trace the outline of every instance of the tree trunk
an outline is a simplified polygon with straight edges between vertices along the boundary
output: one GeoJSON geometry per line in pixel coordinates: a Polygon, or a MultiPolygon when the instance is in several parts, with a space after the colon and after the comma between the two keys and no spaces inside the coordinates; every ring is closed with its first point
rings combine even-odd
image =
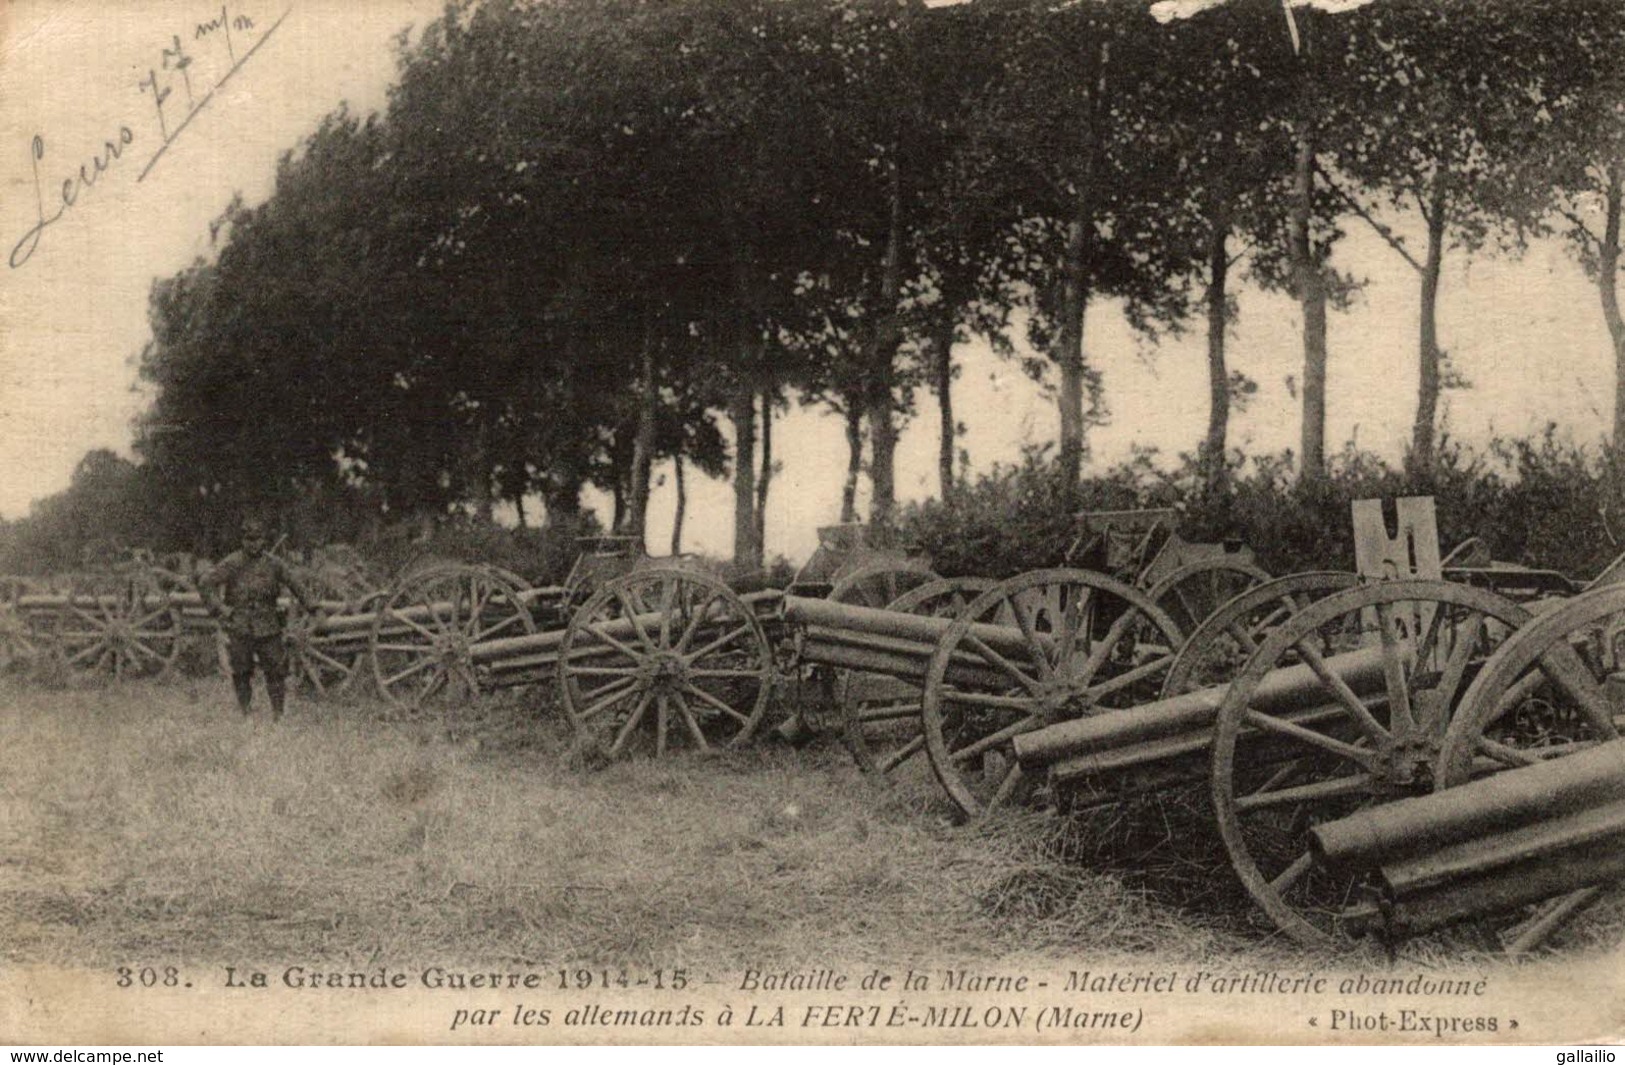
{"type": "Polygon", "coordinates": [[[478,421],[473,439],[467,446],[469,451],[465,452],[467,487],[472,497],[475,518],[484,525],[493,524],[495,502],[493,486],[494,478],[493,463],[489,444],[490,436],[485,407],[477,413],[478,421]]]}
{"type": "Polygon", "coordinates": [[[1622,203],[1625,199],[1625,165],[1615,164],[1608,169],[1608,183],[1605,198],[1605,234],[1599,253],[1599,288],[1603,311],[1614,349],[1616,372],[1616,404],[1614,416],[1614,442],[1616,447],[1625,446],[1625,320],[1622,316],[1618,293],[1618,278],[1622,254],[1621,240],[1622,203]]]}
{"type": "Polygon", "coordinates": [[[870,415],[872,497],[869,523],[877,531],[891,528],[895,522],[896,502],[895,479],[895,456],[898,434],[892,411],[891,387],[881,390],[877,389],[877,394],[886,397],[873,403],[870,415]]]}
{"type": "Polygon", "coordinates": [[[957,431],[952,402],[953,348],[957,333],[957,308],[939,326],[933,345],[935,380],[940,416],[940,428],[938,462],[941,499],[945,502],[949,500],[955,487],[955,458],[957,431]]]}
{"type": "Polygon", "coordinates": [[[1431,474],[1434,463],[1435,425],[1441,386],[1442,359],[1437,330],[1437,303],[1440,285],[1448,203],[1448,194],[1443,180],[1435,178],[1426,212],[1427,230],[1427,250],[1421,278],[1420,313],[1418,404],[1411,444],[1411,466],[1418,474],[1431,474]]]}
{"type": "Polygon", "coordinates": [[[889,215],[887,236],[878,297],[878,315],[872,336],[872,346],[869,357],[870,385],[867,398],[871,440],[870,478],[872,487],[870,524],[877,532],[890,528],[895,517],[895,458],[897,431],[894,415],[895,362],[901,335],[899,300],[901,292],[902,199],[900,170],[896,158],[898,147],[895,142],[888,178],[889,215]]]}
{"type": "Polygon", "coordinates": [[[1210,411],[1207,431],[1201,454],[1203,489],[1211,499],[1224,494],[1227,478],[1226,454],[1230,396],[1229,377],[1226,359],[1226,334],[1228,322],[1227,281],[1229,262],[1227,243],[1230,228],[1229,205],[1221,196],[1215,201],[1210,215],[1209,252],[1209,280],[1206,293],[1208,335],[1207,339],[1210,411]]]}
{"type": "Polygon", "coordinates": [[[846,475],[843,488],[840,522],[845,525],[857,522],[856,501],[857,488],[862,466],[863,437],[862,430],[862,408],[855,399],[847,402],[845,414],[845,432],[849,455],[846,475]]]}
{"type": "Polygon", "coordinates": [[[1325,473],[1325,441],[1327,346],[1327,299],[1321,268],[1313,243],[1312,231],[1315,153],[1313,136],[1306,121],[1300,121],[1298,131],[1293,202],[1290,220],[1290,247],[1295,293],[1301,305],[1303,318],[1304,375],[1302,405],[1300,480],[1317,479],[1325,473]]]}
{"type": "Polygon", "coordinates": [[[581,515],[580,497],[584,479],[567,471],[560,474],[550,473],[544,478],[541,488],[542,499],[547,521],[550,526],[575,522],[581,515]]]}
{"type": "Polygon", "coordinates": [[[771,480],[774,474],[772,440],[774,389],[764,388],[761,393],[761,433],[761,464],[756,489],[756,530],[757,542],[765,552],[765,515],[771,480]]]}
{"type": "Polygon", "coordinates": [[[762,562],[762,549],[758,538],[755,514],[756,446],[756,393],[747,383],[735,386],[728,403],[728,410],[735,434],[734,463],[734,564],[742,570],[751,571],[759,569],[762,562]]]}
{"type": "Polygon", "coordinates": [[[1095,54],[1090,86],[1089,119],[1085,147],[1082,153],[1073,218],[1068,225],[1063,265],[1059,329],[1052,358],[1060,370],[1060,461],[1064,505],[1069,511],[1074,506],[1086,445],[1086,421],[1084,404],[1086,364],[1083,349],[1086,313],[1092,293],[1090,269],[1093,260],[1094,210],[1093,188],[1103,150],[1101,132],[1108,120],[1107,95],[1111,42],[1102,39],[1095,54]]]}
{"type": "Polygon", "coordinates": [[[683,458],[680,452],[673,457],[676,501],[671,541],[671,555],[676,556],[682,554],[682,538],[687,505],[685,475],[683,458]]]}
{"type": "Polygon", "coordinates": [[[630,475],[631,479],[627,520],[623,533],[642,538],[646,531],[646,515],[651,486],[651,476],[659,398],[655,386],[654,363],[654,336],[651,328],[645,332],[640,361],[638,422],[634,442],[630,475]]]}
{"type": "Polygon", "coordinates": [[[1083,333],[1090,294],[1088,280],[1090,212],[1086,196],[1080,195],[1077,214],[1069,225],[1062,279],[1060,326],[1051,359],[1058,365],[1061,378],[1059,395],[1060,437],[1059,461],[1067,507],[1079,482],[1085,445],[1083,333]]]}
{"type": "Polygon", "coordinates": [[[756,507],[756,416],[757,382],[763,373],[760,305],[752,255],[743,241],[736,241],[735,280],[737,305],[736,365],[727,407],[735,435],[733,482],[735,507],[733,558],[735,566],[744,571],[753,572],[760,569],[763,561],[762,546],[757,530],[756,507]]]}
{"type": "Polygon", "coordinates": [[[523,493],[518,493],[513,498],[517,519],[517,524],[519,529],[523,530],[528,528],[528,524],[523,493]]]}

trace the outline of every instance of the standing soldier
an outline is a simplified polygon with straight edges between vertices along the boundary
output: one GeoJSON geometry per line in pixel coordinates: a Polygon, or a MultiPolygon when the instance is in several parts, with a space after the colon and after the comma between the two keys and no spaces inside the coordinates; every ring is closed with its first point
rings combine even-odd
{"type": "Polygon", "coordinates": [[[266,527],[254,518],[243,521],[241,550],[231,553],[198,582],[199,590],[212,616],[219,620],[228,636],[229,659],[236,699],[244,716],[250,713],[253,674],[256,662],[265,675],[273,720],[281,719],[285,702],[288,653],[283,640],[283,619],[277,602],[280,591],[286,587],[312,615],[318,612],[318,605],[281,560],[266,552],[266,527]]]}

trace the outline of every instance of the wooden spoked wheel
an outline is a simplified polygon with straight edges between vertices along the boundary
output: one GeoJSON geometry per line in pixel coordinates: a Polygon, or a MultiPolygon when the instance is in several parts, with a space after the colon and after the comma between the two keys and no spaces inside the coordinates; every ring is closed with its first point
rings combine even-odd
{"type": "MultiPolygon", "coordinates": [[[[843,738],[861,771],[883,777],[912,762],[924,751],[924,735],[921,723],[921,691],[917,684],[894,678],[843,670],[835,680],[835,699],[842,712],[843,738]]],[[[886,606],[890,610],[917,615],[951,619],[958,618],[975,598],[999,583],[991,578],[962,577],[936,580],[917,586],[886,606]]]]}
{"type": "Polygon", "coordinates": [[[704,753],[743,745],[750,740],[766,712],[775,673],[773,650],[755,614],[726,584],[704,573],[673,569],[649,569],[609,581],[572,615],[560,649],[559,679],[566,712],[583,745],[614,758],[641,752],[661,756],[680,749],[704,753]]]}
{"type": "Polygon", "coordinates": [[[374,614],[367,648],[378,693],[395,706],[412,711],[435,707],[454,707],[472,700],[481,688],[472,649],[478,643],[535,632],[534,622],[516,591],[482,566],[438,565],[420,571],[392,591],[374,614]]]}
{"type": "Polygon", "coordinates": [[[1352,573],[1310,572],[1274,579],[1244,590],[1211,613],[1192,631],[1170,669],[1159,697],[1164,698],[1230,683],[1269,632],[1310,603],[1356,585],[1360,579],[1352,573]]]}
{"type": "Polygon", "coordinates": [[[288,652],[289,678],[297,690],[310,697],[321,699],[337,696],[350,691],[357,681],[369,656],[370,626],[365,615],[358,614],[321,618],[296,608],[285,628],[284,637],[288,652]]]}
{"type": "Polygon", "coordinates": [[[160,676],[170,671],[180,653],[184,636],[181,617],[168,595],[140,578],[111,577],[80,582],[61,600],[49,629],[51,653],[68,669],[81,673],[99,673],[118,679],[160,676]]]}
{"type": "MultiPolygon", "coordinates": [[[[1509,638],[1473,681],[1443,741],[1436,774],[1439,787],[1453,787],[1483,775],[1555,759],[1620,736],[1625,717],[1608,693],[1608,678],[1619,674],[1622,665],[1614,636],[1625,613],[1625,586],[1609,586],[1584,594],[1533,621],[1509,638]]],[[[1602,894],[1599,888],[1588,888],[1480,921],[1479,932],[1495,936],[1493,945],[1513,954],[1537,949],[1553,931],[1602,894]]]]}
{"type": "Polygon", "coordinates": [[[1232,683],[1219,712],[1213,739],[1211,782],[1216,819],[1233,867],[1246,889],[1280,930],[1310,945],[1334,942],[1342,915],[1365,901],[1362,879],[1323,870],[1311,858],[1308,829],[1364,807],[1430,791],[1441,745],[1468,678],[1529,615],[1520,607],[1487,591],[1439,581],[1401,580],[1355,587],[1308,605],[1269,634],[1232,683]],[[1283,697],[1281,670],[1292,670],[1294,694],[1283,697]]]}
{"type": "Polygon", "coordinates": [[[903,560],[878,560],[863,565],[837,578],[827,597],[832,602],[875,608],[888,608],[908,592],[939,580],[939,576],[922,563],[903,560]]]}
{"type": "Polygon", "coordinates": [[[1065,719],[1142,704],[1153,699],[1184,638],[1175,623],[1143,593],[1124,583],[1092,571],[1059,569],[1032,572],[1001,583],[972,601],[937,643],[928,667],[921,709],[927,754],[937,778],[962,813],[971,818],[1023,800],[1029,785],[1012,754],[1013,737],[1065,719]]]}
{"type": "Polygon", "coordinates": [[[1244,558],[1221,555],[1191,562],[1175,570],[1149,588],[1146,593],[1184,632],[1191,633],[1208,617],[1240,593],[1269,581],[1270,575],[1254,563],[1244,558]]]}

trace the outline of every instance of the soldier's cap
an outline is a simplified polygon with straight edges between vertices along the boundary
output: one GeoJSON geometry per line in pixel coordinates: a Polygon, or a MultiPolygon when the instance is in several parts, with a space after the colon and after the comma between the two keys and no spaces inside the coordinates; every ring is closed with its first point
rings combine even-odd
{"type": "Polygon", "coordinates": [[[243,519],[241,526],[241,533],[244,538],[257,537],[263,539],[266,535],[266,526],[260,519],[254,518],[243,519]]]}

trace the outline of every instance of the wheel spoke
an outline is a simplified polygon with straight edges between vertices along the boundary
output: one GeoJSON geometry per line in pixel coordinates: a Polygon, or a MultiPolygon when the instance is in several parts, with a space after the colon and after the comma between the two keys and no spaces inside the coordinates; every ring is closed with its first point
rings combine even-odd
{"type": "Polygon", "coordinates": [[[167,617],[170,613],[170,605],[166,602],[154,610],[140,617],[132,623],[134,628],[141,630],[150,622],[161,617],[167,617]]]}
{"type": "Polygon", "coordinates": [[[1042,723],[1041,718],[1037,715],[1031,715],[985,736],[952,753],[951,757],[956,762],[963,762],[1001,745],[1016,736],[1032,730],[1042,723]]]}
{"type": "Polygon", "coordinates": [[[1000,808],[1009,802],[1024,778],[1023,771],[1019,763],[1012,761],[993,795],[988,801],[987,806],[989,810],[1000,808]]]}
{"type": "Polygon", "coordinates": [[[1047,679],[1054,675],[1054,668],[1033,626],[1032,619],[1019,601],[1011,600],[1010,607],[1021,633],[1028,643],[1033,659],[1038,665],[1041,679],[1047,679]]]}
{"type": "Polygon", "coordinates": [[[513,613],[482,630],[477,630],[471,635],[474,642],[486,641],[495,638],[497,633],[517,625],[523,627],[523,616],[519,613],[513,613]]]}
{"type": "Polygon", "coordinates": [[[95,614],[89,613],[81,609],[74,601],[74,597],[69,597],[66,606],[70,612],[77,615],[98,630],[104,629],[107,625],[105,616],[100,617],[95,614]]]}
{"type": "Polygon", "coordinates": [[[679,715],[690,734],[701,752],[710,752],[710,745],[681,692],[672,691],[672,697],[677,706],[679,715]]]}
{"type": "Polygon", "coordinates": [[[319,661],[327,664],[336,670],[347,675],[353,670],[353,663],[340,660],[329,655],[314,645],[307,645],[304,652],[309,657],[313,657],[319,661]]]}
{"type": "Polygon", "coordinates": [[[484,610],[496,588],[494,583],[484,580],[477,580],[470,577],[470,604],[469,625],[464,631],[471,635],[478,633],[484,610]]]}
{"type": "Polygon", "coordinates": [[[432,642],[439,640],[439,634],[420,624],[414,619],[406,615],[403,611],[399,611],[393,608],[388,608],[384,617],[398,621],[422,634],[427,639],[432,642]]]}
{"type": "Polygon", "coordinates": [[[688,652],[684,657],[685,662],[690,663],[697,661],[715,652],[741,636],[749,634],[752,630],[748,623],[744,623],[696,651],[688,652]]]}
{"type": "Polygon", "coordinates": [[[701,601],[685,627],[675,647],[676,651],[680,654],[686,654],[689,645],[701,627],[712,605],[720,596],[714,589],[705,599],[701,601]]]}
{"type": "Polygon", "coordinates": [[[638,667],[608,667],[586,666],[571,666],[571,672],[584,676],[615,676],[626,677],[638,675],[640,671],[638,667]]]}
{"type": "Polygon", "coordinates": [[[578,721],[584,721],[600,712],[637,688],[636,678],[626,678],[600,687],[584,694],[582,698],[597,700],[575,715],[578,721]]]}
{"type": "Polygon", "coordinates": [[[655,692],[652,686],[645,689],[631,714],[618,732],[608,752],[610,758],[618,755],[632,732],[642,719],[655,692]]]}
{"type": "Polygon", "coordinates": [[[1084,608],[1093,602],[1092,589],[1084,588],[1074,589],[1076,593],[1061,615],[1061,634],[1058,642],[1056,662],[1063,664],[1070,661],[1076,650],[1078,638],[1088,620],[1088,613],[1084,608]]]}
{"type": "MultiPolygon", "coordinates": [[[[1175,585],[1172,590],[1181,606],[1185,611],[1192,625],[1198,625],[1205,618],[1205,611],[1193,605],[1190,600],[1183,583],[1175,585]]],[[[1210,582],[1210,591],[1212,591],[1211,580],[1210,582]]]]}
{"type": "Polygon", "coordinates": [[[1260,791],[1236,798],[1235,807],[1238,813],[1285,804],[1298,803],[1310,803],[1320,800],[1363,794],[1372,786],[1372,776],[1362,773],[1270,791],[1260,791]]]}
{"type": "Polygon", "coordinates": [[[1234,638],[1248,657],[1258,649],[1258,644],[1246,627],[1237,622],[1226,627],[1226,631],[1234,638]]]}
{"type": "Polygon", "coordinates": [[[656,646],[643,627],[638,611],[634,606],[631,600],[621,589],[617,588],[614,594],[616,599],[620,604],[624,613],[623,615],[632,628],[641,644],[649,651],[657,650],[656,646]]]}
{"type": "MultiPolygon", "coordinates": [[[[419,604],[428,614],[441,635],[451,635],[451,630],[447,618],[442,615],[439,602],[433,599],[429,593],[433,587],[419,596],[419,604]]],[[[454,618],[456,613],[456,605],[455,601],[456,589],[452,593],[454,598],[450,605],[450,613],[454,618]]]]}
{"type": "Polygon", "coordinates": [[[601,621],[587,626],[588,631],[625,656],[635,661],[641,661],[646,657],[643,652],[635,649],[607,633],[603,628],[607,621],[601,621]]]}
{"type": "MultiPolygon", "coordinates": [[[[656,757],[664,757],[667,750],[667,731],[669,711],[669,705],[667,696],[663,691],[656,695],[656,757]]],[[[663,644],[667,635],[663,624],[661,638],[663,644]]]]}
{"type": "Polygon", "coordinates": [[[1087,690],[1086,694],[1095,702],[1122,689],[1128,688],[1171,667],[1174,660],[1174,655],[1166,655],[1109,679],[1094,687],[1087,690]]]}
{"type": "Polygon", "coordinates": [[[992,694],[955,689],[944,686],[942,690],[943,701],[948,702],[1010,710],[1028,714],[1033,709],[1034,701],[1028,698],[992,694]]]}
{"type": "MultiPolygon", "coordinates": [[[[1394,629],[1393,604],[1380,601],[1376,606],[1380,645],[1382,651],[1385,683],[1389,700],[1390,723],[1394,730],[1408,733],[1414,728],[1415,722],[1411,707],[1409,689],[1394,629]]],[[[1443,611],[1436,609],[1435,618],[1443,611]]]]}
{"type": "Polygon", "coordinates": [[[733,718],[743,724],[748,725],[751,719],[708,692],[692,684],[684,682],[681,687],[691,695],[695,696],[715,709],[733,718]]]}
{"type": "Polygon", "coordinates": [[[698,668],[689,668],[685,674],[690,677],[708,679],[748,679],[759,678],[761,674],[760,670],[746,669],[698,668]]]}
{"type": "Polygon", "coordinates": [[[1029,691],[1037,691],[1038,681],[1028,675],[1002,655],[972,633],[966,632],[963,642],[966,647],[990,664],[1008,674],[1029,691]]]}
{"type": "MultiPolygon", "coordinates": [[[[1447,611],[1441,606],[1433,610],[1425,632],[1415,646],[1414,670],[1424,671],[1437,650],[1447,611]]],[[[1452,632],[1458,631],[1458,626],[1452,624],[1452,632]]],[[[1474,628],[1475,635],[1477,627],[1475,623],[1474,628]]]]}
{"type": "MultiPolygon", "coordinates": [[[[674,604],[675,581],[667,580],[662,582],[662,588],[658,636],[659,647],[664,648],[670,647],[671,631],[670,621],[674,604]]],[[[666,708],[666,701],[662,698],[658,710],[662,723],[661,731],[663,737],[666,708]]]]}
{"type": "Polygon", "coordinates": [[[1603,735],[1612,736],[1615,732],[1612,706],[1575,650],[1566,643],[1560,643],[1540,659],[1541,670],[1571,698],[1577,703],[1590,721],[1603,735]]]}
{"type": "Polygon", "coordinates": [[[1308,851],[1301,854],[1284,870],[1269,882],[1271,887],[1275,892],[1283,894],[1305,874],[1312,866],[1313,861],[1312,856],[1308,851]]]}
{"type": "Polygon", "coordinates": [[[1373,758],[1372,752],[1349,744],[1287,720],[1249,709],[1244,716],[1247,723],[1257,728],[1297,739],[1307,744],[1340,756],[1369,769],[1373,758]]]}
{"type": "MultiPolygon", "coordinates": [[[[1114,621],[1109,629],[1099,642],[1092,647],[1088,658],[1073,679],[1076,684],[1087,685],[1123,637],[1128,628],[1139,616],[1138,608],[1131,607],[1114,621]]],[[[1064,661],[1060,668],[1066,668],[1064,661]]]]}
{"type": "Polygon", "coordinates": [[[382,681],[381,686],[387,689],[403,680],[432,666],[436,663],[436,659],[426,656],[412,665],[398,673],[382,681]]]}
{"type": "Polygon", "coordinates": [[[161,665],[167,664],[167,658],[161,655],[145,642],[139,641],[134,641],[132,645],[134,649],[148,656],[161,665]]]}
{"type": "Polygon", "coordinates": [[[1538,764],[1543,759],[1533,753],[1515,748],[1480,735],[1476,740],[1475,747],[1481,753],[1509,767],[1523,767],[1538,764]]]}
{"type": "Polygon", "coordinates": [[[925,746],[925,737],[922,733],[913,737],[879,762],[876,767],[882,774],[890,772],[899,765],[919,752],[925,746]]]}
{"type": "MultiPolygon", "coordinates": [[[[101,651],[105,652],[107,645],[99,641],[87,645],[84,649],[68,657],[65,663],[70,666],[75,665],[92,652],[101,651]]],[[[96,667],[100,666],[100,660],[97,660],[96,667]]]]}
{"type": "Polygon", "coordinates": [[[1381,740],[1387,736],[1387,732],[1371,713],[1361,698],[1352,691],[1346,682],[1332,671],[1321,654],[1312,647],[1306,638],[1297,642],[1295,646],[1303,660],[1356,721],[1364,732],[1375,740],[1381,740]]]}
{"type": "MultiPolygon", "coordinates": [[[[1471,625],[1464,630],[1460,625],[1454,628],[1456,643],[1451,648],[1437,686],[1438,700],[1443,713],[1449,714],[1475,649],[1479,643],[1485,620],[1483,615],[1473,614],[1471,625]]],[[[1436,618],[1444,613],[1441,609],[1436,614],[1436,618]]]]}

